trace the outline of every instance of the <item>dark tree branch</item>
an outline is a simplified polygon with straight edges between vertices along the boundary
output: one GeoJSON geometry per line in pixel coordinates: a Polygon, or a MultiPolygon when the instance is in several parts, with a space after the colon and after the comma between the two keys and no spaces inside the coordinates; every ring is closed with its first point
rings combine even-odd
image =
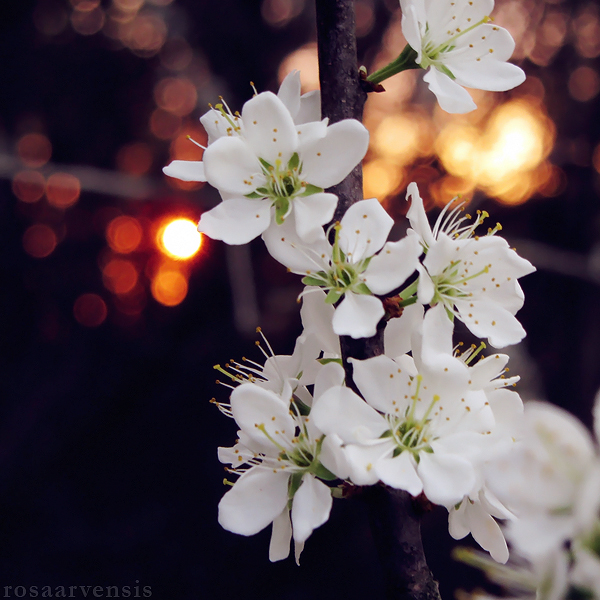
{"type": "MultiPolygon", "coordinates": [[[[407,492],[376,486],[366,489],[365,496],[371,517],[373,533],[386,578],[387,595],[390,600],[440,600],[437,585],[426,565],[420,533],[420,519],[413,507],[413,500],[407,492]]],[[[351,117],[361,121],[367,94],[358,72],[354,15],[354,0],[316,0],[317,29],[322,109],[322,118],[328,117],[332,123],[351,117]]],[[[384,322],[380,322],[375,337],[356,340],[342,335],[340,340],[347,385],[356,391],[348,358],[365,359],[382,354],[384,322]]],[[[334,220],[340,220],[348,208],[362,198],[362,170],[359,164],[343,181],[329,190],[338,195],[339,200],[334,220]]]]}

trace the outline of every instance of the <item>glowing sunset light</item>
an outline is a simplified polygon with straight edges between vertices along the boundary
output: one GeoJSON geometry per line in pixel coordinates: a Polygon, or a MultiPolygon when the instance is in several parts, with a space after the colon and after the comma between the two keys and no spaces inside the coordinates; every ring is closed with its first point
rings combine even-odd
{"type": "Polygon", "coordinates": [[[156,274],[151,283],[151,292],[153,297],[160,303],[166,306],[175,306],[181,303],[186,297],[188,290],[188,285],[186,277],[180,271],[169,268],[161,268],[156,274]]]}
{"type": "Polygon", "coordinates": [[[161,249],[168,255],[174,258],[183,260],[188,259],[195,255],[198,251],[202,242],[202,236],[197,230],[195,222],[185,218],[177,218],[166,225],[159,234],[159,241],[161,249]]]}

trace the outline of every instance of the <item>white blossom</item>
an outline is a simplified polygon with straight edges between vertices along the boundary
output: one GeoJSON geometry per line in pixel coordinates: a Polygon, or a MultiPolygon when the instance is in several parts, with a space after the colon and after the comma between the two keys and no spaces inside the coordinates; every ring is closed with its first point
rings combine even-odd
{"type": "Polygon", "coordinates": [[[240,115],[219,104],[200,119],[209,133],[208,144],[201,162],[175,161],[165,168],[165,174],[189,181],[206,181],[219,190],[224,201],[200,217],[199,230],[213,238],[222,240],[229,244],[245,244],[270,228],[276,228],[293,215],[297,236],[310,243],[318,237],[324,225],[332,219],[338,197],[323,190],[342,181],[363,157],[367,150],[369,134],[360,122],[350,119],[328,126],[328,120],[296,123],[314,115],[314,100],[304,109],[293,77],[283,83],[278,96],[270,92],[262,92],[246,102],[240,115]]]}
{"type": "MultiPolygon", "coordinates": [[[[236,445],[230,448],[219,448],[219,461],[231,465],[230,472],[240,476],[219,503],[219,523],[227,530],[243,535],[253,535],[272,523],[273,527],[269,555],[272,561],[284,559],[289,555],[290,541],[293,535],[297,561],[304,544],[314,529],[323,524],[328,518],[332,503],[331,490],[323,481],[346,476],[347,468],[338,449],[339,441],[333,436],[325,437],[306,413],[306,406],[289,396],[283,396],[253,383],[242,383],[232,391],[230,402],[230,413],[240,428],[236,445]]],[[[331,364],[322,370],[315,384],[315,396],[321,395],[328,386],[340,383],[343,379],[343,371],[339,365],[331,364]]]]}
{"type": "Polygon", "coordinates": [[[495,425],[494,415],[480,380],[487,368],[478,373],[452,354],[452,325],[440,306],[427,311],[420,331],[413,336],[413,357],[405,355],[394,360],[382,355],[362,361],[352,359],[354,380],[365,401],[350,389],[342,386],[333,386],[314,404],[312,414],[316,423],[325,433],[338,435],[344,443],[344,451],[350,465],[350,480],[359,485],[370,485],[380,481],[393,487],[405,490],[415,496],[423,491],[430,501],[449,507],[461,502],[476,484],[476,469],[493,451],[496,442],[490,434],[495,425]]]}
{"type": "Polygon", "coordinates": [[[487,338],[492,346],[501,347],[517,343],[527,334],[514,315],[523,306],[524,296],[517,279],[536,270],[530,262],[518,256],[505,240],[495,234],[500,228],[499,224],[483,236],[476,235],[475,230],[488,215],[484,211],[471,223],[468,216],[460,216],[461,206],[451,209],[449,203],[438,218],[433,229],[429,225],[422,201],[415,183],[410,183],[406,196],[411,198],[411,205],[407,215],[411,224],[409,234],[416,235],[426,252],[423,264],[419,267],[418,298],[420,303],[433,305],[441,303],[447,311],[463,321],[473,334],[481,338],[487,338]]]}
{"type": "Polygon", "coordinates": [[[324,233],[309,247],[300,239],[291,223],[264,233],[263,238],[271,255],[295,273],[304,275],[303,282],[307,285],[327,291],[326,302],[332,304],[339,302],[332,317],[333,332],[337,335],[348,335],[354,338],[371,337],[376,334],[376,326],[384,314],[383,303],[374,294],[383,295],[397,288],[414,272],[421,250],[415,238],[407,237],[398,242],[386,242],[393,221],[376,199],[367,199],[356,203],[347,210],[340,223],[335,225],[335,241],[331,246],[324,233]]]}
{"type": "Polygon", "coordinates": [[[513,88],[525,81],[525,74],[520,68],[507,62],[514,50],[515,44],[508,30],[493,24],[490,14],[494,5],[493,0],[444,0],[435,3],[425,0],[400,0],[402,11],[402,31],[408,43],[416,52],[416,63],[428,71],[424,77],[431,90],[436,96],[441,108],[450,113],[464,113],[474,110],[476,106],[468,92],[462,86],[491,91],[505,91],[513,88]]]}

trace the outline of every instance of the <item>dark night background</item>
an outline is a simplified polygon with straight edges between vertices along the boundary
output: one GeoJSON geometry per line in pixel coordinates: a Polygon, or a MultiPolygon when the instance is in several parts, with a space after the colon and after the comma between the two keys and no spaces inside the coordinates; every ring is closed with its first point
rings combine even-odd
{"type": "MultiPolygon", "coordinates": [[[[250,96],[250,79],[259,90],[276,89],[279,64],[291,52],[315,39],[311,0],[176,0],[103,2],[91,0],[4,0],[0,5],[0,307],[0,398],[0,586],[85,585],[152,586],[152,597],[177,600],[238,598],[270,600],[382,597],[383,589],[361,498],[335,502],[330,522],[312,534],[297,568],[292,559],[276,564],[268,563],[268,530],[248,539],[222,531],[216,520],[224,473],[216,457],[217,445],[232,445],[236,428],[209,403],[210,397],[226,398],[226,389],[216,385],[213,364],[246,355],[259,361],[254,327],[260,324],[278,354],[290,353],[300,328],[297,306],[298,280],[269,258],[258,241],[242,251],[205,239],[199,254],[184,268],[189,287],[184,301],[165,307],[151,295],[153,268],[161,259],[153,240],[153,225],[168,215],[197,216],[218,199],[209,188],[189,191],[163,177],[160,169],[178,152],[177,131],[201,131],[195,124],[208,102],[223,94],[236,109],[250,96]],[[134,216],[144,227],[143,242],[128,258],[136,265],[137,282],[131,297],[112,292],[102,271],[108,259],[105,226],[117,215],[134,216]],[[14,177],[25,168],[49,176],[56,171],[80,174],[81,194],[75,205],[59,208],[45,198],[26,202],[16,196],[14,177]],[[159,81],[174,74],[191,81],[196,91],[190,111],[167,106],[155,119],[173,114],[173,134],[157,137],[149,124],[156,111],[159,81]],[[162,23],[162,43],[123,42],[108,26],[118,22],[117,5],[123,14],[151,14],[162,23]],[[45,135],[52,148],[50,161],[36,166],[20,149],[19,141],[32,132],[45,135]],[[74,316],[74,305],[81,294],[97,294],[107,312],[95,327],[74,316]],[[27,231],[40,222],[55,231],[56,246],[45,256],[27,251],[27,231]],[[176,70],[166,48],[183,59],[176,70]]],[[[505,236],[540,269],[522,281],[527,301],[519,316],[529,334],[524,343],[512,351],[511,374],[523,374],[522,396],[544,398],[569,409],[590,425],[590,412],[600,381],[600,150],[597,78],[600,48],[580,52],[572,34],[566,34],[547,59],[524,58],[519,64],[545,86],[545,107],[558,132],[549,160],[559,172],[561,184],[551,194],[533,193],[527,201],[511,207],[475,193],[475,202],[503,224],[505,236]],[[581,64],[597,75],[579,90],[568,77],[581,64]]],[[[439,509],[425,519],[425,543],[444,598],[451,598],[454,589],[479,583],[472,571],[450,560],[445,510],[439,509]]],[[[359,41],[359,61],[370,64],[398,3],[380,0],[357,1],[362,32],[359,41]]],[[[546,11],[560,8],[568,21],[583,13],[600,39],[594,4],[523,2],[542,33],[546,11]]],[[[442,174],[443,168],[434,157],[411,165],[402,184],[386,200],[402,214],[405,184],[423,172],[442,174]]],[[[433,106],[427,93],[418,94],[433,106]]]]}

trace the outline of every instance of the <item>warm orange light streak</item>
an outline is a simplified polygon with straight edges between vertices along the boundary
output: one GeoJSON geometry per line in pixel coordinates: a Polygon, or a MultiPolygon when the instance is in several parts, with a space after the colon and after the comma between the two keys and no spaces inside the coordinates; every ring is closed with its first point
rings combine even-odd
{"type": "Polygon", "coordinates": [[[111,249],[118,253],[125,254],[135,251],[141,243],[143,235],[143,230],[138,220],[132,217],[126,216],[119,216],[112,220],[108,225],[106,229],[106,239],[111,249]]]}
{"type": "Polygon", "coordinates": [[[165,267],[158,270],[152,280],[151,287],[151,291],[154,298],[160,303],[166,306],[175,306],[181,303],[185,299],[188,289],[188,285],[186,277],[179,271],[172,268],[165,267]]]}
{"type": "Polygon", "coordinates": [[[159,230],[159,246],[162,251],[170,257],[182,260],[188,259],[194,256],[200,248],[202,241],[202,236],[197,230],[196,223],[186,218],[178,218],[173,220],[159,230]]]}

